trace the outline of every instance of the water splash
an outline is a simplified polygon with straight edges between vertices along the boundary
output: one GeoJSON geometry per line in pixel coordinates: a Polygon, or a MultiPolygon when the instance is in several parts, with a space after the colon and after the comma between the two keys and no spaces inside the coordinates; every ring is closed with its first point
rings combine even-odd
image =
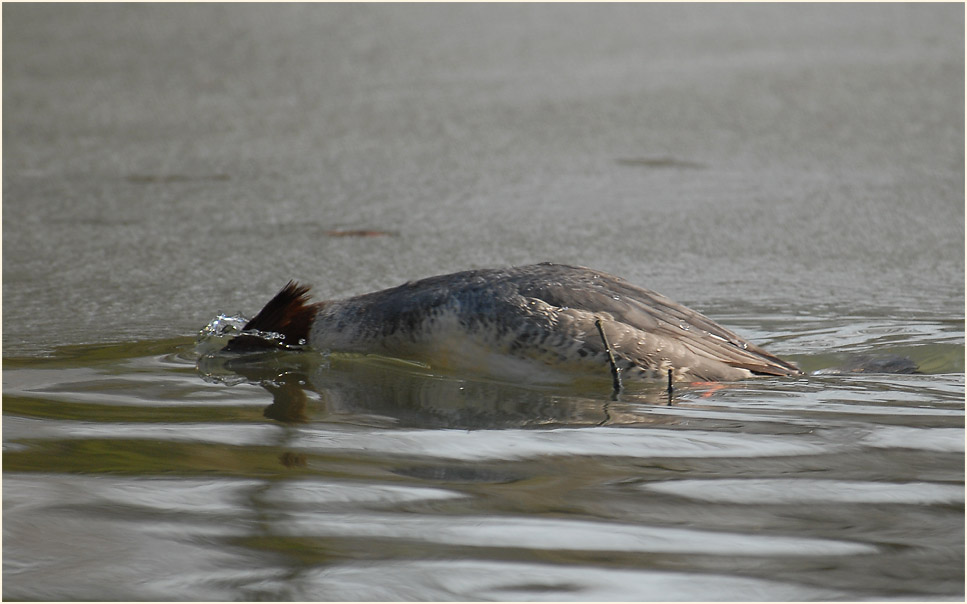
{"type": "MultiPolygon", "coordinates": [[[[231,385],[242,383],[272,383],[276,373],[285,374],[287,365],[280,356],[292,351],[302,351],[309,343],[303,338],[287,343],[285,335],[277,332],[244,329],[249,319],[240,314],[232,315],[219,312],[197,335],[193,352],[197,371],[205,382],[231,385]],[[223,349],[232,339],[241,335],[259,338],[271,344],[268,348],[253,350],[253,354],[241,359],[234,353],[222,353],[223,349]],[[232,366],[238,362],[248,368],[250,374],[252,368],[263,363],[265,369],[256,379],[232,366]]],[[[325,365],[328,364],[328,355],[323,355],[325,365]]],[[[320,363],[314,356],[314,363],[320,363]]]]}
{"type": "Polygon", "coordinates": [[[223,347],[227,340],[240,334],[248,320],[243,315],[229,315],[219,312],[206,326],[199,331],[196,340],[196,351],[203,356],[215,352],[223,347]]]}
{"type": "Polygon", "coordinates": [[[201,377],[207,382],[217,382],[231,385],[246,381],[241,377],[227,372],[219,361],[217,353],[224,347],[231,338],[241,334],[248,319],[241,315],[229,315],[219,312],[207,325],[197,333],[195,345],[196,367],[201,377]]]}
{"type": "Polygon", "coordinates": [[[280,348],[289,349],[301,349],[308,344],[307,340],[302,338],[293,342],[286,342],[286,336],[280,332],[243,329],[249,320],[241,315],[227,315],[223,313],[219,313],[199,332],[196,341],[196,352],[203,356],[216,352],[225,346],[229,340],[240,335],[253,336],[264,340],[280,348]]]}

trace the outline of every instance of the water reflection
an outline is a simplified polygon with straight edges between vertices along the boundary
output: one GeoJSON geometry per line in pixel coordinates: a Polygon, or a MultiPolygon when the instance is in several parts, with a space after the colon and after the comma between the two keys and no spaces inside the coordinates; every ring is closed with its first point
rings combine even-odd
{"type": "Polygon", "coordinates": [[[666,423],[666,419],[647,414],[648,406],[668,404],[667,393],[662,386],[644,387],[625,395],[620,401],[610,401],[610,383],[588,384],[589,389],[598,386],[599,396],[575,396],[573,392],[544,388],[527,388],[494,382],[462,379],[432,373],[417,365],[377,357],[328,355],[304,352],[273,351],[252,355],[208,355],[199,360],[198,369],[207,380],[231,383],[245,382],[259,385],[271,395],[273,401],[264,411],[265,417],[288,423],[318,421],[351,423],[382,427],[477,430],[568,427],[666,423]]]}
{"type": "Polygon", "coordinates": [[[829,375],[680,388],[668,407],[661,386],[611,399],[608,380],[565,391],[459,379],[388,359],[284,351],[252,356],[208,354],[182,339],[70,350],[51,360],[12,360],[5,369],[5,516],[5,541],[15,545],[4,565],[8,599],[157,599],[167,593],[222,599],[593,599],[850,599],[961,594],[963,574],[963,375],[829,375]],[[83,555],[63,554],[63,536],[85,544],[83,555]],[[53,573],[49,561],[59,556],[67,561],[53,573]]]}

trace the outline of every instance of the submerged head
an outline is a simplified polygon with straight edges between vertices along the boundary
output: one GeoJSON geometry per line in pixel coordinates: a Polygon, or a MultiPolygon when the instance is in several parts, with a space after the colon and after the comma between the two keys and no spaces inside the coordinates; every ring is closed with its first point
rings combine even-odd
{"type": "Polygon", "coordinates": [[[308,343],[312,322],[321,304],[309,302],[309,287],[291,280],[277,295],[268,302],[258,314],[245,324],[242,334],[230,340],[223,350],[230,352],[244,352],[277,348],[286,348],[302,346],[308,343]]]}

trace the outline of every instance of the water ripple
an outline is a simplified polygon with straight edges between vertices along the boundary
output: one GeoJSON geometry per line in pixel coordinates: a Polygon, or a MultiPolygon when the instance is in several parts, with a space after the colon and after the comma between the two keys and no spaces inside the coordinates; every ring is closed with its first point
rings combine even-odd
{"type": "Polygon", "coordinates": [[[355,601],[416,600],[446,601],[459,600],[527,601],[691,601],[716,600],[785,601],[830,600],[844,597],[844,592],[777,581],[712,574],[645,571],[556,564],[512,563],[484,560],[427,560],[338,565],[310,572],[303,576],[297,594],[306,600],[323,593],[335,600],[355,601]]]}
{"type": "Polygon", "coordinates": [[[607,456],[645,458],[684,457],[764,457],[804,455],[832,452],[837,447],[813,435],[787,435],[747,434],[738,439],[735,434],[697,430],[678,430],[600,427],[579,429],[477,431],[473,432],[450,430],[404,430],[360,432],[306,431],[292,444],[299,447],[413,456],[422,456],[473,461],[500,459],[507,460],[533,458],[543,456],[607,456]]]}
{"type": "Polygon", "coordinates": [[[706,501],[764,505],[775,504],[826,503],[860,503],[931,504],[962,504],[964,500],[964,486],[921,482],[911,483],[882,483],[832,480],[743,478],[737,479],[673,480],[643,484],[643,489],[706,501]]]}
{"type": "Polygon", "coordinates": [[[839,556],[877,553],[877,548],[868,544],[810,537],[759,535],[677,528],[608,523],[582,520],[514,517],[451,516],[444,518],[425,518],[394,514],[348,514],[290,513],[276,525],[280,533],[303,537],[389,538],[478,547],[506,547],[560,551],[567,550],[619,552],[698,554],[722,556],[839,556]]]}

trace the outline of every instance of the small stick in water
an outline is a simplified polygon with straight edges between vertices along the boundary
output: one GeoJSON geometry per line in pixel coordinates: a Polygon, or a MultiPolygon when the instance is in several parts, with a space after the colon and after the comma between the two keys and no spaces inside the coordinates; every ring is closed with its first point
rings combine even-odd
{"type": "Polygon", "coordinates": [[[595,319],[595,324],[598,330],[604,344],[611,370],[613,381],[613,387],[612,400],[617,400],[618,396],[622,390],[622,385],[618,368],[616,364],[612,350],[606,336],[600,319],[595,319]]]}
{"type": "Polygon", "coordinates": [[[673,395],[674,390],[673,383],[673,373],[670,367],[667,372],[668,379],[667,392],[668,397],[668,401],[667,405],[671,407],[673,395]]]}

